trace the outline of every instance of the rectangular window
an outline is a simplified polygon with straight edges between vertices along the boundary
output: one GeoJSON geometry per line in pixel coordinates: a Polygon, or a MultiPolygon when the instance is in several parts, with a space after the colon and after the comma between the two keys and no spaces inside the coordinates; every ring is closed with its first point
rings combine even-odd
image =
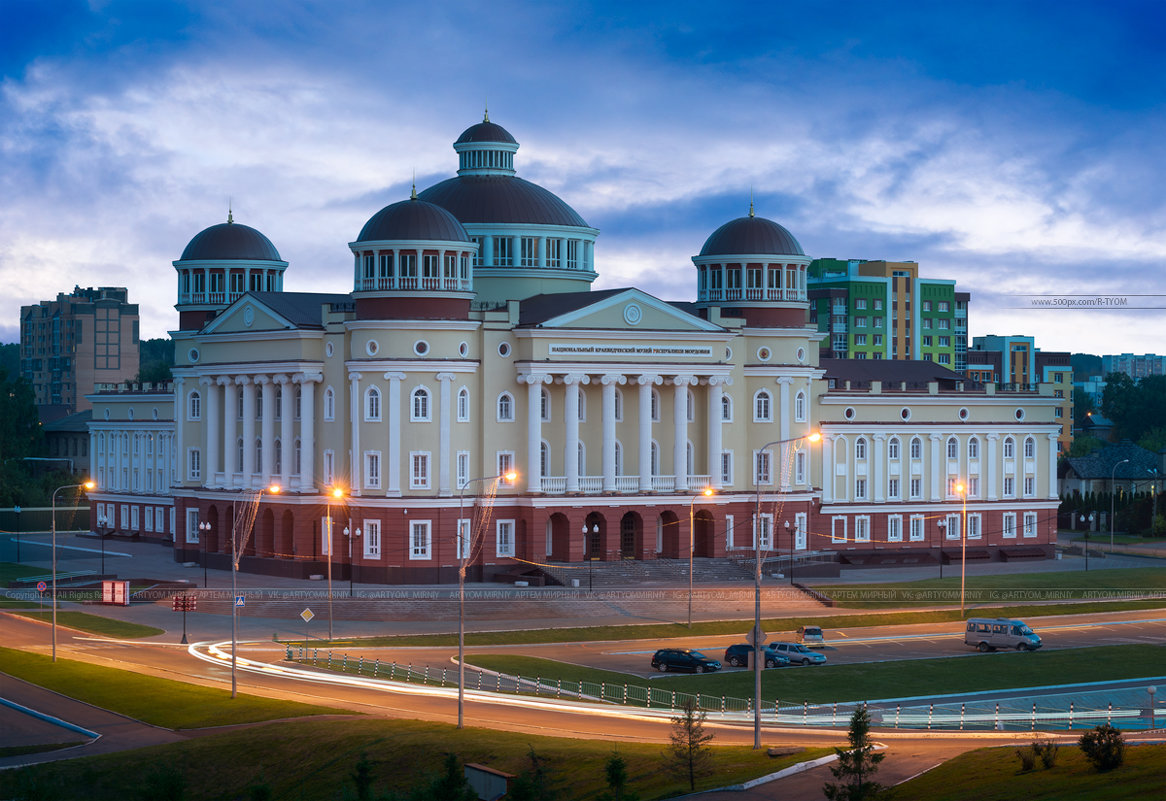
{"type": "Polygon", "coordinates": [[[721,455],[721,479],[723,485],[730,485],[734,482],[732,478],[733,456],[732,451],[723,451],[721,455]]]}
{"type": "Polygon", "coordinates": [[[470,460],[470,455],[468,451],[458,451],[456,457],[456,488],[460,489],[464,487],[469,480],[470,460]]]}
{"type": "Polygon", "coordinates": [[[498,520],[496,523],[496,555],[499,557],[513,557],[515,550],[515,520],[498,520]]]}
{"type": "Polygon", "coordinates": [[[770,471],[770,455],[768,451],[754,451],[755,479],[755,483],[758,485],[768,484],[772,483],[770,471]]]}
{"type": "Polygon", "coordinates": [[[546,239],[546,266],[549,268],[560,268],[562,265],[562,240],[556,239],[546,239]]]}
{"type": "Polygon", "coordinates": [[[143,512],[144,519],[143,520],[143,530],[146,532],[153,532],[153,507],[144,507],[143,512]]]}
{"type": "Polygon", "coordinates": [[[538,266],[538,240],[533,237],[521,237],[521,266],[528,267],[538,266]]]}
{"type": "MultiPolygon", "coordinates": [[[[769,513],[762,513],[760,517],[760,537],[759,548],[764,551],[772,549],[773,515],[769,513]]],[[[757,531],[755,531],[753,536],[757,537],[757,531]]]]}
{"type": "Polygon", "coordinates": [[[1016,513],[1009,512],[1002,515],[1002,534],[1003,538],[1012,539],[1016,538],[1017,533],[1016,528],[1016,513]]]}
{"type": "Polygon", "coordinates": [[[199,449],[195,448],[188,449],[188,472],[187,476],[188,480],[195,481],[201,480],[201,453],[199,449]]]}
{"type": "MultiPolygon", "coordinates": [[[[864,478],[859,478],[855,480],[855,500],[867,500],[867,480],[864,478]]],[[[857,528],[856,530],[856,537],[857,535],[857,528]]]]}
{"type": "Polygon", "coordinates": [[[855,531],[854,538],[855,542],[870,542],[871,538],[870,523],[870,518],[867,516],[858,516],[855,520],[855,531]]]}
{"type": "Polygon", "coordinates": [[[428,279],[435,279],[439,277],[439,257],[435,254],[423,254],[422,261],[422,277],[428,279]]]}
{"type": "Polygon", "coordinates": [[[807,546],[808,518],[807,514],[803,512],[795,513],[795,518],[794,522],[795,528],[794,535],[795,539],[795,543],[794,547],[799,550],[804,550],[807,546]]]}
{"type": "Polygon", "coordinates": [[[567,245],[567,269],[579,269],[579,259],[578,257],[580,240],[568,240],[567,245]]]}
{"type": "Polygon", "coordinates": [[[430,485],[429,470],[429,464],[430,454],[427,452],[410,452],[411,469],[410,474],[410,485],[411,489],[428,489],[430,485]]]}
{"type": "Polygon", "coordinates": [[[981,516],[977,513],[967,514],[967,535],[968,539],[980,539],[982,535],[981,528],[981,516]]]}
{"type": "Polygon", "coordinates": [[[460,560],[470,558],[471,552],[471,519],[462,518],[457,521],[457,551],[456,558],[460,560]]]}
{"type": "Polygon", "coordinates": [[[1024,478],[1024,497],[1031,497],[1035,496],[1035,477],[1029,476],[1024,478]]]}
{"type": "Polygon", "coordinates": [[[961,536],[961,517],[957,514],[949,514],[945,521],[946,539],[951,540],[959,540],[961,536]]]}
{"type": "Polygon", "coordinates": [[[804,485],[806,481],[807,452],[804,450],[799,450],[795,452],[794,465],[794,483],[797,485],[804,485]]]}
{"type": "Polygon", "coordinates": [[[867,310],[867,299],[855,299],[855,310],[867,310]]]}
{"type": "Polygon", "coordinates": [[[847,518],[840,516],[832,517],[831,524],[831,541],[835,543],[847,542],[847,518]]]}
{"type": "Polygon", "coordinates": [[[130,513],[131,517],[130,528],[131,531],[139,531],[139,507],[135,505],[130,508],[130,513]]]}
{"type": "Polygon", "coordinates": [[[199,526],[200,520],[198,508],[186,508],[186,522],[185,541],[189,544],[196,544],[200,543],[200,531],[199,526]]]}
{"type": "Polygon", "coordinates": [[[364,477],[364,484],[366,489],[379,489],[381,485],[380,452],[369,451],[365,452],[364,477]]]}
{"type": "Polygon", "coordinates": [[[426,560],[431,558],[431,521],[410,521],[410,560],[426,560]]]}
{"type": "Polygon", "coordinates": [[[363,532],[364,546],[364,557],[367,559],[378,559],[381,555],[381,520],[370,520],[366,519],[364,522],[363,532]]]}
{"type": "Polygon", "coordinates": [[[920,499],[922,496],[921,488],[922,486],[922,482],[920,478],[914,477],[910,479],[910,499],[920,499]]]}
{"type": "Polygon", "coordinates": [[[855,334],[855,346],[867,346],[867,334],[855,334]]]}
{"type": "Polygon", "coordinates": [[[332,533],[335,526],[335,518],[325,515],[321,520],[320,534],[321,536],[321,555],[326,556],[331,554],[332,533]]]}
{"type": "Polygon", "coordinates": [[[924,517],[921,515],[911,515],[909,522],[910,527],[909,534],[910,541],[922,541],[924,538],[924,517]]]}
{"type": "Polygon", "coordinates": [[[498,266],[513,266],[513,240],[509,237],[496,237],[494,240],[494,263],[498,266]]]}
{"type": "Polygon", "coordinates": [[[330,450],[324,451],[322,460],[323,470],[322,479],[324,483],[330,485],[334,483],[335,476],[334,471],[335,456],[334,451],[330,450]]]}
{"type": "Polygon", "coordinates": [[[1003,493],[1004,497],[1015,497],[1015,481],[1014,477],[1009,476],[1004,478],[1003,483],[1003,493]]]}
{"type": "Polygon", "coordinates": [[[968,497],[979,497],[979,477],[975,476],[968,477],[968,497]]]}
{"type": "Polygon", "coordinates": [[[900,499],[900,479],[896,478],[890,478],[888,481],[888,490],[887,488],[888,499],[895,500],[900,499]]]}
{"type": "MultiPolygon", "coordinates": [[[[514,452],[508,451],[499,451],[496,455],[497,472],[496,475],[503,476],[511,472],[515,462],[515,457],[514,452]]],[[[506,483],[500,481],[500,485],[506,483]]]]}

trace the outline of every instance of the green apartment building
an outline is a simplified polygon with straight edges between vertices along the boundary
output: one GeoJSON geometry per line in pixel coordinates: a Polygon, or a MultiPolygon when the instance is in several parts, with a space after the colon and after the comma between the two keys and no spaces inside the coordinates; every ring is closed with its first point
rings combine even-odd
{"type": "Polygon", "coordinates": [[[968,293],[957,292],[954,280],[920,278],[918,263],[820,258],[811,262],[808,273],[808,290],[811,320],[825,336],[820,345],[822,357],[865,359],[910,359],[931,361],[957,371],[966,370],[968,293]]]}

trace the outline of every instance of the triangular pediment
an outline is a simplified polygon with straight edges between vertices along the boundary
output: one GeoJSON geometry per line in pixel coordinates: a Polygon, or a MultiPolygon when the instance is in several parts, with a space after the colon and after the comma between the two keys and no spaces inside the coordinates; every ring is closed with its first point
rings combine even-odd
{"type": "Polygon", "coordinates": [[[623,330],[628,331],[722,332],[722,327],[684,311],[671,304],[635,288],[629,288],[618,292],[606,293],[591,303],[584,303],[558,313],[553,313],[545,319],[535,323],[539,328],[623,330]]]}
{"type": "Polygon", "coordinates": [[[296,325],[284,316],[253,296],[244,294],[201,330],[203,334],[247,333],[252,332],[296,329],[296,325]]]}

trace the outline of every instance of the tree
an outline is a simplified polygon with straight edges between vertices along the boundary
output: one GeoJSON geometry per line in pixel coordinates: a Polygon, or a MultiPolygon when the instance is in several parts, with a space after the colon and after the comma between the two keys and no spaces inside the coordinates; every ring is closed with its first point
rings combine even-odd
{"type": "Polygon", "coordinates": [[[531,747],[529,751],[530,768],[515,778],[507,795],[508,801],[552,801],[557,797],[557,793],[551,785],[550,777],[547,768],[531,747]]]}
{"type": "Polygon", "coordinates": [[[425,786],[414,790],[409,797],[410,801],[477,801],[478,795],[469,784],[466,778],[461,764],[456,755],[452,753],[447,753],[444,758],[442,772],[425,786]]]}
{"type": "Polygon", "coordinates": [[[836,748],[837,762],[830,770],[839,783],[826,783],[822,790],[830,801],[860,801],[877,798],[882,791],[882,786],[871,779],[886,754],[875,753],[875,747],[870,738],[870,718],[865,704],[857,708],[851,718],[848,736],[850,749],[836,748]]]}
{"type": "Polygon", "coordinates": [[[1079,388],[1075,388],[1072,392],[1073,410],[1073,419],[1076,421],[1083,421],[1088,413],[1095,411],[1095,405],[1091,394],[1079,388]]]}
{"type": "Polygon", "coordinates": [[[690,792],[695,791],[696,779],[712,773],[712,752],[709,744],[715,736],[705,731],[704,724],[706,713],[698,709],[694,700],[690,697],[683,702],[680,714],[672,718],[671,744],[665,753],[666,764],[673,773],[688,780],[690,792]]]}
{"type": "Polygon", "coordinates": [[[1120,730],[1115,728],[1108,724],[1103,724],[1083,734],[1079,740],[1079,746],[1084,756],[1100,773],[1120,766],[1124,760],[1124,741],[1120,730]]]}
{"type": "Polygon", "coordinates": [[[1084,434],[1075,438],[1068,454],[1071,457],[1080,457],[1087,456],[1101,449],[1104,445],[1103,441],[1092,435],[1084,434]]]}
{"type": "Polygon", "coordinates": [[[638,801],[638,795],[628,792],[626,788],[628,782],[627,763],[619,753],[615,752],[609,758],[605,766],[605,773],[609,791],[599,797],[599,801],[638,801]]]}

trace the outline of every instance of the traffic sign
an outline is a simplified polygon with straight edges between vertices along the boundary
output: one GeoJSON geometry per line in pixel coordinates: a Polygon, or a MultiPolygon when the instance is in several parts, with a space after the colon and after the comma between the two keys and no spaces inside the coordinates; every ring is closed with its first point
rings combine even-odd
{"type": "Polygon", "coordinates": [[[47,585],[45,581],[39,581],[36,586],[37,590],[42,593],[47,590],[47,585]]]}
{"type": "Polygon", "coordinates": [[[245,597],[242,595],[236,595],[235,598],[235,607],[240,608],[245,607],[245,597]]]}
{"type": "Polygon", "coordinates": [[[315,615],[310,608],[306,608],[301,612],[300,616],[304,621],[305,623],[309,623],[313,619],[315,615]]]}
{"type": "Polygon", "coordinates": [[[748,641],[751,646],[756,647],[760,644],[764,644],[767,638],[767,634],[756,625],[749,633],[747,636],[748,641]]]}

